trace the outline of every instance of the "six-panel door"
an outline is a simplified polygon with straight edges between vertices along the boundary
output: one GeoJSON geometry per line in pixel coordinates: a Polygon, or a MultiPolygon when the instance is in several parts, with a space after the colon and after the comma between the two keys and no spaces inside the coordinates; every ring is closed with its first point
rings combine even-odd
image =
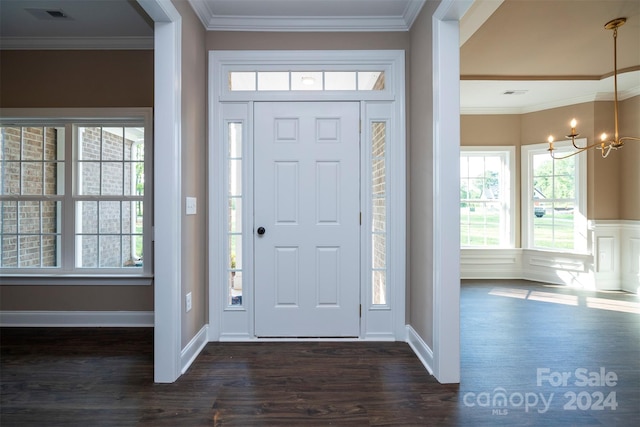
{"type": "Polygon", "coordinates": [[[359,137],[359,102],[257,102],[254,113],[254,161],[255,335],[260,337],[359,337],[360,196],[359,137]]]}

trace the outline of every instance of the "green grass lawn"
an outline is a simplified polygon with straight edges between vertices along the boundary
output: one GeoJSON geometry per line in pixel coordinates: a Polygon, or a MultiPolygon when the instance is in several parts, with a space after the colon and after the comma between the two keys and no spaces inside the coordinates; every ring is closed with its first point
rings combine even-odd
{"type": "MultiPolygon", "coordinates": [[[[554,249],[574,249],[574,217],[573,212],[548,210],[542,218],[534,217],[534,230],[533,235],[534,247],[554,249]]],[[[474,211],[464,206],[461,210],[461,246],[475,246],[500,245],[500,214],[495,210],[478,208],[474,211]]]]}

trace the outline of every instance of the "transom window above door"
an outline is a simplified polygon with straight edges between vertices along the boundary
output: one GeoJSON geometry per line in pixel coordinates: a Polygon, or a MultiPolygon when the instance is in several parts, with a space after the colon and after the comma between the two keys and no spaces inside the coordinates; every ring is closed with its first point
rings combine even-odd
{"type": "Polygon", "coordinates": [[[229,71],[229,91],[380,91],[385,89],[385,71],[229,71]]]}

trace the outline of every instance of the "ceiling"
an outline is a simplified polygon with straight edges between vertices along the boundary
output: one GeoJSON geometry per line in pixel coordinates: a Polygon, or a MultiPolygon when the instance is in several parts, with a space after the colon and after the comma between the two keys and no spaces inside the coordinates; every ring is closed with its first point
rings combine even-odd
{"type": "MultiPolygon", "coordinates": [[[[628,22],[618,30],[618,68],[625,72],[618,77],[620,99],[640,95],[640,1],[636,0],[476,0],[461,22],[461,107],[464,114],[522,113],[595,100],[613,99],[613,40],[611,31],[603,29],[604,23],[613,18],[626,17],[628,22]]],[[[135,0],[0,0],[0,47],[4,49],[151,49],[153,45],[153,24],[135,0]]],[[[207,30],[245,31],[408,31],[426,0],[188,0],[207,30]]]]}

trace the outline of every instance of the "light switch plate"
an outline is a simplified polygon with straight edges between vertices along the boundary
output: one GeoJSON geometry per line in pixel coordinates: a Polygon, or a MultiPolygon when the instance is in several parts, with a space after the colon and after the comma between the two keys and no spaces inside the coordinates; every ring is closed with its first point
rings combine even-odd
{"type": "Polygon", "coordinates": [[[197,199],[194,197],[186,197],[186,215],[195,215],[197,212],[197,199]]]}

